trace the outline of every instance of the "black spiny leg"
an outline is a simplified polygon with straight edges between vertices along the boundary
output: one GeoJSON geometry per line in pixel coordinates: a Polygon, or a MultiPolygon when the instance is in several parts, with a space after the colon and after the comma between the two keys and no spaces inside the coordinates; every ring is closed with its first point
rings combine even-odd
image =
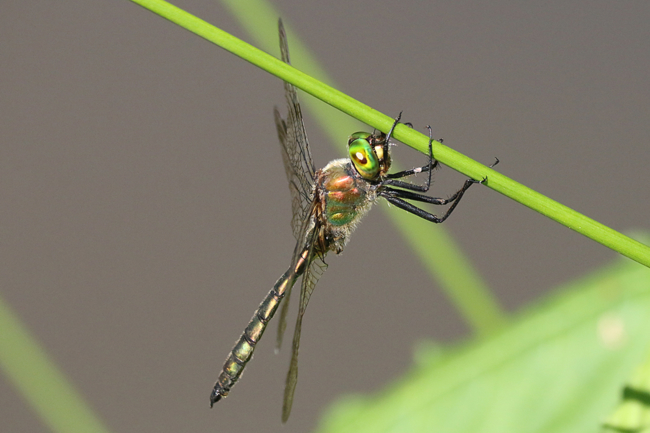
{"type": "MultiPolygon", "coordinates": [[[[388,175],[387,175],[378,191],[378,195],[385,198],[390,203],[402,209],[429,221],[436,223],[441,223],[449,217],[458,204],[465,192],[475,183],[486,183],[487,177],[479,181],[472,179],[467,179],[461,189],[448,198],[442,198],[430,197],[417,192],[427,192],[430,186],[431,180],[431,172],[440,164],[436,159],[433,163],[431,128],[429,127],[429,165],[388,175]],[[451,205],[445,214],[441,218],[416,206],[405,200],[410,200],[437,205],[446,205],[451,203],[451,205]],[[419,173],[425,171],[429,171],[429,176],[425,186],[414,185],[410,183],[401,181],[393,180],[419,173]]],[[[499,163],[498,158],[495,158],[495,162],[488,167],[492,168],[499,163]]]]}
{"type": "Polygon", "coordinates": [[[449,217],[458,204],[464,193],[475,183],[483,183],[484,181],[478,181],[471,179],[467,179],[460,190],[447,199],[431,197],[419,194],[409,191],[399,190],[391,188],[387,188],[383,189],[379,192],[379,196],[383,197],[392,204],[402,209],[429,221],[436,223],[442,223],[449,217]],[[405,199],[428,203],[436,205],[445,205],[451,203],[451,205],[445,214],[441,218],[416,206],[404,200],[405,199]]]}
{"type": "MultiPolygon", "coordinates": [[[[384,141],[383,148],[384,155],[389,155],[389,141],[392,135],[395,128],[401,119],[402,113],[401,111],[397,117],[398,118],[395,118],[394,122],[389,131],[385,137],[384,141]]],[[[409,122],[408,125],[412,126],[409,122]]]]}
{"type": "Polygon", "coordinates": [[[426,192],[430,189],[432,171],[436,169],[439,165],[439,162],[433,158],[432,147],[432,131],[430,126],[427,126],[429,133],[429,144],[428,148],[429,152],[429,163],[425,166],[424,166],[386,175],[385,180],[381,183],[384,185],[389,185],[413,191],[426,192]],[[397,180],[394,180],[414,175],[423,172],[428,172],[428,178],[424,186],[415,185],[411,183],[397,180]]]}

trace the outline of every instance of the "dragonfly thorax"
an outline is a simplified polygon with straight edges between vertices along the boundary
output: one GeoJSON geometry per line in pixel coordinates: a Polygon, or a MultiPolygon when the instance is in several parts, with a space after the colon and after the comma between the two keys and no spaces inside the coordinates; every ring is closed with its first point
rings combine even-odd
{"type": "Polygon", "coordinates": [[[368,211],[377,198],[376,192],[377,186],[362,178],[349,159],[338,159],[331,162],[325,167],[317,172],[317,199],[320,203],[323,215],[326,222],[323,227],[326,249],[338,253],[342,251],[351,233],[362,218],[368,211]]]}

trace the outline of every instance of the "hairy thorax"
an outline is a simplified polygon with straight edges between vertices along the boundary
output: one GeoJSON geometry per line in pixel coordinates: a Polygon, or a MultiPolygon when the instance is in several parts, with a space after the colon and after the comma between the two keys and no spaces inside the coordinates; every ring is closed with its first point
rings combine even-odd
{"type": "Polygon", "coordinates": [[[338,159],[331,162],[325,167],[316,173],[316,199],[319,204],[319,210],[325,222],[321,228],[322,232],[318,235],[323,250],[341,253],[351,233],[362,218],[369,210],[376,199],[376,190],[377,186],[370,183],[361,178],[348,159],[338,159]]]}

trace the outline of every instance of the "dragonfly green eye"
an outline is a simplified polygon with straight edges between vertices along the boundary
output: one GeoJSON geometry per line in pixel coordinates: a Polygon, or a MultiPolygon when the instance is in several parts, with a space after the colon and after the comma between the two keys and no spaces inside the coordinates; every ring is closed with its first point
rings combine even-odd
{"type": "Polygon", "coordinates": [[[373,180],[377,178],[380,172],[380,163],[368,140],[373,135],[365,132],[358,132],[351,135],[348,142],[349,150],[349,156],[359,174],[365,179],[369,180],[373,180]]]}

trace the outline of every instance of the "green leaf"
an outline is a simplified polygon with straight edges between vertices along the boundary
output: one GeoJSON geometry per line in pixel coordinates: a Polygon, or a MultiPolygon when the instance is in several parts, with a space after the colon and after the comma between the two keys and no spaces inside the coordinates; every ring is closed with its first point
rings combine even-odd
{"type": "Polygon", "coordinates": [[[596,431],[606,413],[615,405],[617,391],[648,351],[650,342],[650,270],[626,260],[559,289],[545,301],[519,315],[507,329],[487,339],[478,340],[442,353],[437,346],[428,361],[424,348],[419,354],[420,364],[407,376],[371,397],[347,397],[334,405],[320,425],[319,432],[425,432],[438,431],[448,433],[479,431],[483,433],[526,432],[574,433],[580,431],[596,431]]]}
{"type": "Polygon", "coordinates": [[[622,391],[622,400],[617,407],[606,420],[603,425],[603,433],[617,432],[634,433],[650,432],[650,353],[643,364],[638,367],[627,384],[622,391]]]}

